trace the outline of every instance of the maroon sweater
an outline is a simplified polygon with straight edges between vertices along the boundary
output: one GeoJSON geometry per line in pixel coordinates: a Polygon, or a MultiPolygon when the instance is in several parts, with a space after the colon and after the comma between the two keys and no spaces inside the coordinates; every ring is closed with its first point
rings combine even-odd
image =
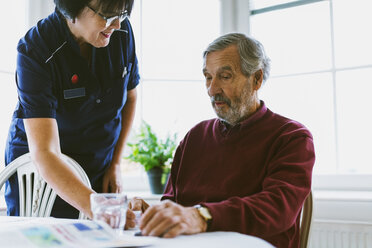
{"type": "Polygon", "coordinates": [[[247,119],[232,128],[227,128],[221,120],[215,119],[202,122],[190,130],[177,148],[169,180],[162,199],[169,199],[185,206],[200,204],[208,207],[213,218],[209,231],[234,231],[260,237],[268,241],[277,247],[299,247],[299,225],[301,208],[311,188],[312,171],[315,159],[312,135],[304,126],[297,122],[271,112],[261,100],[261,108],[247,119]]]}

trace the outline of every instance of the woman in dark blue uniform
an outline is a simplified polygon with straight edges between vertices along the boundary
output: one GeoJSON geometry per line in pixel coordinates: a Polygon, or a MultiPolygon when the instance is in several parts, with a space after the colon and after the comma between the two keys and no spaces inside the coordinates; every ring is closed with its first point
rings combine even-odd
{"type": "MultiPolygon", "coordinates": [[[[17,45],[18,53],[16,78],[19,100],[12,121],[7,142],[5,158],[6,165],[24,153],[30,152],[41,174],[61,198],[57,198],[51,214],[56,217],[76,218],[79,210],[91,217],[89,195],[93,192],[120,192],[122,188],[120,166],[124,145],[133,121],[136,102],[136,87],[139,82],[139,78],[133,33],[127,16],[130,15],[134,0],[55,0],[56,11],[30,29],[17,45]],[[61,153],[68,155],[77,161],[89,176],[93,190],[85,186],[64,163],[61,159],[61,153]]],[[[18,188],[15,176],[7,182],[5,193],[8,215],[19,215],[18,188]]]]}

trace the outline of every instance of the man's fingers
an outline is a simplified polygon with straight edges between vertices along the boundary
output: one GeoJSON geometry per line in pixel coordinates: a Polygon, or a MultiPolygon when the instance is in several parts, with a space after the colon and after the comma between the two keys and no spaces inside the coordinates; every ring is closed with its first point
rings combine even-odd
{"type": "MultiPolygon", "coordinates": [[[[164,237],[171,229],[172,231],[175,226],[179,225],[180,220],[179,216],[173,216],[175,217],[170,216],[163,218],[161,218],[157,219],[155,223],[154,221],[155,226],[154,227],[149,230],[151,230],[150,233],[147,234],[150,236],[157,236],[164,237]]],[[[177,228],[173,231],[176,233],[178,232],[176,231],[181,229],[177,228]]]]}
{"type": "Polygon", "coordinates": [[[163,204],[158,204],[160,205],[156,205],[149,207],[146,211],[142,216],[140,223],[140,228],[141,230],[145,228],[148,224],[150,220],[151,221],[155,214],[156,214],[161,211],[161,210],[165,208],[163,204]]]}
{"type": "Polygon", "coordinates": [[[126,216],[126,220],[125,229],[134,228],[135,226],[135,215],[132,210],[128,209],[127,208],[126,216]]]}
{"type": "Polygon", "coordinates": [[[183,223],[179,223],[168,229],[163,235],[164,238],[172,238],[184,233],[185,233],[187,226],[183,223]]]}
{"type": "Polygon", "coordinates": [[[130,229],[135,227],[135,221],[133,220],[127,220],[124,228],[126,230],[130,229]]]}
{"type": "Polygon", "coordinates": [[[181,218],[179,215],[175,214],[174,208],[172,207],[166,208],[166,205],[158,206],[156,213],[152,216],[152,217],[146,224],[142,230],[143,230],[144,235],[156,236],[160,236],[164,235],[167,231],[175,225],[181,222],[181,218]]]}
{"type": "Polygon", "coordinates": [[[133,228],[137,225],[136,224],[134,219],[128,219],[127,217],[124,229],[127,229],[125,230],[132,228],[133,228]]]}
{"type": "Polygon", "coordinates": [[[143,200],[141,199],[142,204],[141,209],[143,214],[149,207],[149,204],[148,204],[143,200]]]}
{"type": "Polygon", "coordinates": [[[144,213],[140,222],[140,228],[143,235],[150,236],[158,236],[168,238],[174,237],[181,234],[190,234],[199,232],[203,229],[199,225],[198,221],[199,219],[199,215],[194,213],[196,210],[192,207],[187,208],[173,202],[165,201],[160,204],[149,207],[147,211],[144,213]],[[194,219],[197,217],[197,220],[194,219]]]}
{"type": "Polygon", "coordinates": [[[142,199],[134,197],[135,198],[131,199],[128,205],[128,208],[134,211],[142,210],[142,206],[144,202],[142,199]]]}
{"type": "Polygon", "coordinates": [[[127,211],[126,215],[127,219],[132,219],[130,220],[134,219],[133,220],[135,219],[135,215],[131,209],[127,209],[127,211]]]}
{"type": "Polygon", "coordinates": [[[172,220],[171,218],[167,217],[161,212],[156,214],[155,214],[153,218],[149,221],[144,229],[142,229],[142,233],[145,235],[152,236],[162,236],[175,224],[172,220]]]}

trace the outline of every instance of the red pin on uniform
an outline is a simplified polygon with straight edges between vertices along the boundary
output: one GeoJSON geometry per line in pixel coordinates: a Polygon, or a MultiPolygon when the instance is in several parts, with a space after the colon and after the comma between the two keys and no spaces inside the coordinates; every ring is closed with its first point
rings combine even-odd
{"type": "Polygon", "coordinates": [[[78,74],[74,74],[71,78],[71,82],[74,84],[78,83],[79,79],[77,75],[78,74]]]}

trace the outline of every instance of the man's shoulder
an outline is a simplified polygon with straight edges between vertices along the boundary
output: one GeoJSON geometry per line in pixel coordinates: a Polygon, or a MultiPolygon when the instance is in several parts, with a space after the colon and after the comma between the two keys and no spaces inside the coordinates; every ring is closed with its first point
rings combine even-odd
{"type": "Polygon", "coordinates": [[[218,118],[214,118],[212,119],[204,120],[200,122],[193,127],[191,128],[189,132],[194,132],[207,130],[212,128],[216,125],[217,125],[219,121],[218,118]]]}
{"type": "Polygon", "coordinates": [[[185,136],[183,140],[192,140],[196,139],[200,140],[202,137],[206,137],[210,135],[210,134],[214,132],[216,125],[218,125],[218,121],[219,122],[217,118],[212,118],[214,119],[204,120],[202,121],[197,124],[190,129],[185,136]]]}
{"type": "Polygon", "coordinates": [[[312,139],[312,134],[306,126],[300,122],[290,118],[277,113],[271,112],[273,111],[267,110],[270,114],[270,116],[267,120],[269,124],[272,128],[280,130],[283,133],[290,135],[304,135],[308,136],[312,139]]]}

